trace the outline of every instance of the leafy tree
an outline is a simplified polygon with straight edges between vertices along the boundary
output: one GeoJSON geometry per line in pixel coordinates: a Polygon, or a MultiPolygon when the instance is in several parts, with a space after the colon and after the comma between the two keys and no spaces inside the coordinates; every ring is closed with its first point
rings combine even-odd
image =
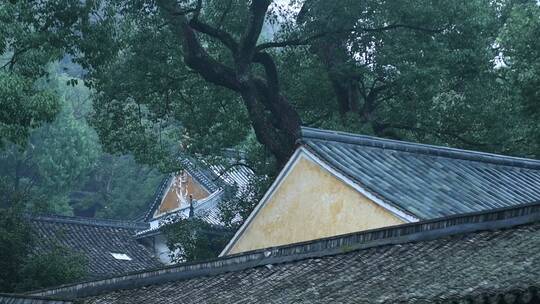
{"type": "Polygon", "coordinates": [[[58,101],[52,93],[45,91],[39,91],[34,88],[31,80],[17,74],[12,74],[0,71],[0,107],[2,110],[0,113],[0,145],[4,146],[7,141],[18,144],[24,144],[29,135],[31,129],[37,127],[44,122],[51,122],[58,111],[58,101]]]}
{"type": "MultiPolygon", "coordinates": [[[[502,60],[503,60],[500,70],[502,77],[502,82],[508,89],[511,93],[511,98],[515,103],[523,106],[523,112],[525,117],[534,119],[537,122],[540,116],[540,42],[538,38],[540,34],[540,6],[536,3],[525,3],[514,7],[511,11],[509,20],[505,25],[502,31],[500,39],[502,60]]],[[[540,140],[540,131],[536,122],[529,133],[536,137],[538,143],[540,140]]]]}
{"type": "Polygon", "coordinates": [[[73,31],[72,27],[77,19],[76,16],[80,14],[78,5],[74,5],[72,1],[60,0],[56,1],[3,1],[0,10],[0,106],[2,110],[0,114],[0,145],[8,141],[20,144],[25,143],[31,129],[36,127],[45,122],[51,122],[54,118],[59,109],[59,103],[53,94],[37,86],[35,81],[47,75],[47,65],[52,61],[61,57],[73,31]]]}
{"type": "Polygon", "coordinates": [[[142,213],[162,175],[157,170],[137,164],[132,157],[125,155],[114,156],[103,152],[96,133],[89,125],[86,120],[92,109],[91,91],[80,82],[73,84],[72,79],[64,74],[56,74],[57,66],[52,64],[46,88],[57,96],[62,108],[53,122],[45,124],[30,132],[28,143],[22,147],[9,143],[0,153],[0,184],[3,188],[0,198],[3,205],[8,206],[10,201],[16,199],[35,211],[71,214],[73,210],[78,215],[83,215],[92,217],[96,215],[114,218],[132,218],[142,213]]]}
{"type": "MultiPolygon", "coordinates": [[[[16,196],[29,207],[37,208],[43,211],[53,211],[65,213],[69,213],[68,199],[67,195],[73,187],[80,183],[84,183],[86,172],[93,167],[98,156],[99,148],[97,144],[97,137],[84,120],[74,118],[74,111],[72,100],[66,98],[65,92],[67,88],[61,77],[55,80],[50,79],[48,83],[48,89],[56,94],[61,105],[61,110],[53,122],[44,125],[30,132],[29,138],[20,145],[8,144],[1,152],[0,167],[5,189],[2,201],[5,207],[16,196]]],[[[79,87],[72,90],[84,90],[79,87]]]]}
{"type": "Polygon", "coordinates": [[[24,279],[19,272],[20,267],[25,263],[29,249],[30,251],[31,232],[21,216],[20,210],[12,209],[0,209],[0,269],[3,269],[0,273],[0,290],[3,292],[13,291],[16,287],[16,283],[24,279]]]}
{"type": "Polygon", "coordinates": [[[35,241],[32,231],[25,218],[20,207],[13,207],[5,209],[0,208],[0,253],[0,266],[2,270],[0,273],[0,292],[19,292],[52,286],[75,281],[86,276],[86,263],[83,257],[66,249],[58,246],[49,252],[33,252],[33,245],[35,241]]]}
{"type": "MultiPolygon", "coordinates": [[[[330,29],[332,34],[309,41],[298,37],[294,30],[290,31],[289,44],[308,43],[309,47],[300,51],[315,54],[319,60],[310,64],[321,73],[325,73],[334,95],[327,98],[337,103],[320,102],[322,120],[316,119],[317,125],[335,128],[344,128],[353,131],[381,136],[421,141],[475,149],[496,151],[497,136],[503,128],[490,128],[491,120],[502,111],[507,104],[502,101],[493,62],[496,52],[494,46],[498,32],[505,20],[505,15],[501,13],[500,2],[476,1],[433,2],[427,1],[348,1],[339,9],[332,1],[305,1],[296,21],[306,37],[316,37],[321,28],[330,29]],[[358,32],[347,31],[357,27],[358,32]]],[[[286,55],[287,60],[299,56],[290,51],[286,55]]],[[[300,72],[283,73],[295,78],[300,72]]],[[[299,64],[289,63],[285,67],[295,67],[299,64]]],[[[511,5],[508,0],[504,5],[511,5]]]]}
{"type": "Polygon", "coordinates": [[[224,147],[245,146],[251,133],[276,160],[277,169],[288,159],[293,149],[301,122],[312,125],[405,139],[490,151],[521,154],[525,151],[511,150],[521,136],[520,127],[508,128],[519,115],[519,109],[506,98],[509,93],[498,84],[499,75],[494,66],[497,38],[515,1],[489,1],[485,0],[442,2],[424,1],[293,1],[283,4],[267,0],[245,1],[223,1],[127,0],[87,2],[91,17],[81,16],[79,37],[72,52],[88,71],[87,82],[98,92],[92,121],[107,150],[122,153],[133,152],[139,162],[158,163],[174,154],[181,147],[193,152],[214,153],[224,147]],[[498,114],[508,112],[509,122],[499,123],[498,114]]]}
{"type": "Polygon", "coordinates": [[[34,254],[30,254],[26,263],[18,270],[22,279],[16,284],[15,291],[20,292],[41,289],[48,287],[61,285],[67,283],[75,282],[84,278],[87,276],[87,260],[83,255],[73,252],[60,246],[57,246],[50,251],[34,254]]]}
{"type": "MultiPolygon", "coordinates": [[[[127,1],[123,3],[113,2],[104,4],[107,9],[101,10],[100,21],[84,23],[81,30],[90,39],[83,39],[79,45],[80,52],[86,54],[79,60],[90,72],[91,83],[98,91],[108,93],[99,105],[96,117],[101,138],[107,138],[112,135],[121,140],[115,144],[106,139],[111,149],[126,147],[146,155],[160,155],[152,149],[166,150],[170,149],[164,140],[165,136],[152,136],[154,130],[167,130],[166,126],[179,117],[191,114],[196,108],[178,104],[182,97],[193,94],[214,100],[211,113],[227,117],[231,124],[214,123],[215,130],[229,130],[235,126],[242,132],[227,132],[227,139],[236,136],[236,141],[246,135],[246,116],[250,119],[259,140],[283,162],[291,151],[300,122],[299,117],[283,96],[268,87],[277,84],[275,77],[269,69],[256,77],[252,70],[255,46],[261,30],[269,1],[254,1],[251,7],[244,3],[230,3],[226,26],[239,37],[243,31],[246,35],[237,42],[220,44],[212,40],[217,37],[207,36],[203,42],[194,36],[195,29],[188,25],[188,15],[173,16],[169,10],[182,9],[172,2],[161,1],[156,4],[127,1]],[[183,24],[194,39],[189,43],[178,43],[184,41],[180,33],[162,30],[163,22],[183,24]],[[128,75],[123,67],[130,67],[136,82],[126,81],[121,84],[116,81],[118,75],[128,75]],[[227,93],[214,94],[221,91],[207,88],[206,81],[225,87],[227,93]],[[220,61],[234,65],[245,76],[235,75],[234,68],[225,67],[220,61]],[[138,89],[143,79],[147,80],[151,90],[142,91],[138,89]],[[249,32],[241,24],[252,19],[249,32]],[[105,41],[99,44],[91,43],[95,36],[105,41]],[[207,53],[212,50],[219,59],[215,60],[207,53]],[[128,90],[123,87],[137,86],[137,90],[128,90]],[[107,45],[107,53],[102,52],[101,45],[107,45]],[[242,89],[238,79],[246,79],[242,89]],[[158,45],[169,45],[171,48],[157,48],[158,45]],[[177,88],[170,84],[186,84],[177,88]],[[203,78],[194,77],[193,70],[203,78]],[[115,37],[102,33],[116,33],[115,37]],[[238,55],[235,62],[233,54],[238,55]]],[[[197,8],[198,13],[190,17],[200,16],[201,20],[193,17],[193,24],[199,22],[204,27],[202,16],[218,22],[219,17],[213,7],[223,7],[218,0],[208,6],[208,11],[197,8]]],[[[188,127],[190,121],[182,121],[175,126],[188,127]]],[[[193,103],[190,97],[185,103],[193,103]]],[[[257,57],[270,58],[262,54],[257,57]]],[[[179,29],[176,25],[170,29],[179,29]]],[[[198,121],[199,127],[204,121],[198,121]]],[[[257,61],[267,62],[261,58],[257,61]]]]}
{"type": "Polygon", "coordinates": [[[221,227],[216,227],[206,222],[203,219],[196,217],[184,219],[174,219],[168,224],[164,226],[163,231],[167,241],[167,245],[171,252],[171,259],[175,262],[195,261],[217,257],[232,236],[232,232],[221,227]]]}
{"type": "Polygon", "coordinates": [[[120,156],[115,156],[104,153],[100,157],[96,165],[91,171],[87,172],[87,177],[86,182],[73,189],[70,194],[70,203],[73,208],[76,215],[92,217],[96,216],[105,218],[132,219],[142,214],[145,210],[163,176],[159,171],[150,167],[137,164],[134,158],[128,155],[120,156]]]}

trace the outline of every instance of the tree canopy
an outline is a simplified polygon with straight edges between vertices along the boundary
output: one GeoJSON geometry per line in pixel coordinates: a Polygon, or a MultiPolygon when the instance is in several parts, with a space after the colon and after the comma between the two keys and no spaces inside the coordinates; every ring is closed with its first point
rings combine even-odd
{"type": "Polygon", "coordinates": [[[166,165],[179,148],[205,154],[213,154],[225,147],[246,147],[254,144],[276,160],[277,168],[285,162],[293,149],[301,124],[348,130],[381,136],[428,142],[487,151],[534,156],[537,152],[537,142],[529,139],[534,129],[534,119],[525,115],[524,110],[530,102],[515,94],[525,83],[511,80],[523,77],[534,65],[524,63],[535,58],[514,38],[527,39],[528,35],[517,35],[511,31],[523,30],[535,38],[534,27],[525,27],[524,20],[537,24],[534,14],[538,7],[534,1],[334,1],[283,1],[257,0],[249,1],[103,0],[81,2],[67,45],[70,52],[86,71],[85,83],[96,91],[91,121],[107,151],[133,154],[144,163],[166,165]],[[501,66],[502,58],[520,62],[501,66]],[[501,112],[508,118],[501,122],[501,112]]]}

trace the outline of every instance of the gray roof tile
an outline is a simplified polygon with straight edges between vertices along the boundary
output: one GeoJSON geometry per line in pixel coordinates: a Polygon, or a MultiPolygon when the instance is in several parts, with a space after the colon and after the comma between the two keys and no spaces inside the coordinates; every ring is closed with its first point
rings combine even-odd
{"type": "Polygon", "coordinates": [[[448,302],[481,303],[537,303],[540,298],[540,204],[458,216],[367,231],[280,247],[263,249],[199,263],[187,263],[151,272],[141,272],[102,281],[86,282],[41,292],[45,294],[68,297],[74,296],[84,303],[338,303],[444,303],[448,302]]]}
{"type": "MultiPolygon", "coordinates": [[[[208,165],[204,163],[186,155],[181,155],[178,159],[184,169],[201,185],[211,194],[221,189],[227,191],[231,190],[239,192],[246,191],[248,185],[254,174],[252,170],[245,166],[238,165],[241,161],[234,157],[238,157],[238,151],[227,150],[227,153],[235,155],[229,155],[228,161],[236,166],[227,167],[223,165],[208,165]]],[[[150,221],[165,195],[166,195],[170,185],[176,173],[171,173],[162,181],[155,193],[149,207],[142,218],[145,221],[150,221]]]]}
{"type": "Polygon", "coordinates": [[[40,297],[18,294],[4,294],[0,293],[0,303],[3,304],[72,304],[73,302],[69,300],[63,300],[45,297],[40,297]]]}
{"type": "Polygon", "coordinates": [[[77,217],[55,216],[32,216],[27,219],[36,236],[36,246],[34,250],[37,254],[49,250],[58,245],[65,247],[86,257],[88,264],[88,278],[96,278],[138,270],[152,269],[163,265],[152,257],[150,252],[135,240],[134,235],[136,231],[145,228],[148,224],[123,221],[103,220],[77,217]],[[118,260],[110,253],[125,253],[133,260],[118,260]]]}
{"type": "Polygon", "coordinates": [[[388,203],[420,219],[430,219],[455,214],[485,210],[532,202],[540,200],[540,161],[471,151],[384,139],[347,133],[307,128],[302,128],[301,144],[331,166],[388,203]]]}

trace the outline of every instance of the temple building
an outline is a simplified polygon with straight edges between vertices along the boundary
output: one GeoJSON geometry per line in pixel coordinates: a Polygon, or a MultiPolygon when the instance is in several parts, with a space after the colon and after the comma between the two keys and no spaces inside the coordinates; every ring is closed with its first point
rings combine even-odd
{"type": "MultiPolygon", "coordinates": [[[[297,149],[264,196],[218,258],[199,262],[183,263],[142,270],[125,267],[125,272],[31,292],[23,295],[0,295],[0,302],[13,303],[260,303],[513,303],[540,304],[540,161],[450,148],[391,140],[341,132],[304,128],[297,149]]],[[[222,224],[218,212],[220,203],[241,192],[253,173],[242,165],[237,171],[231,166],[219,167],[205,166],[185,157],[182,171],[169,176],[163,183],[129,242],[137,240],[156,258],[167,264],[170,253],[164,244],[161,229],[175,218],[199,217],[218,226],[222,224]]],[[[136,253],[115,247],[102,250],[107,258],[121,259],[136,253]]]]}
{"type": "Polygon", "coordinates": [[[536,203],[458,215],[382,228],[236,254],[198,263],[179,264],[155,270],[133,272],[108,278],[75,283],[32,292],[24,295],[0,295],[0,303],[46,304],[67,303],[90,304],[119,303],[327,303],[462,303],[533,304],[540,301],[540,204],[536,203]]]}
{"type": "Polygon", "coordinates": [[[154,256],[151,252],[135,239],[134,235],[139,231],[148,227],[147,223],[142,222],[110,220],[54,215],[37,215],[26,217],[34,234],[36,243],[32,254],[40,254],[54,250],[58,245],[72,253],[81,255],[84,259],[86,274],[85,279],[93,279],[106,277],[132,271],[139,271],[157,268],[163,266],[154,256]]]}
{"type": "Polygon", "coordinates": [[[540,161],[444,147],[391,140],[355,134],[302,127],[302,135],[298,142],[298,148],[258,205],[221,254],[226,255],[263,248],[301,242],[343,234],[466,213],[519,205],[540,200],[540,161]]]}
{"type": "Polygon", "coordinates": [[[236,196],[251,196],[249,184],[254,175],[253,171],[246,165],[240,153],[236,151],[228,150],[226,161],[217,165],[209,165],[192,157],[184,156],[179,160],[183,168],[180,172],[172,173],[163,180],[153,200],[141,220],[149,224],[149,228],[137,232],[135,237],[155,254],[161,262],[167,264],[171,263],[171,251],[167,246],[166,238],[163,233],[163,227],[181,219],[185,219],[191,216],[197,217],[212,225],[218,231],[223,231],[223,222],[220,216],[220,204],[236,196]]]}

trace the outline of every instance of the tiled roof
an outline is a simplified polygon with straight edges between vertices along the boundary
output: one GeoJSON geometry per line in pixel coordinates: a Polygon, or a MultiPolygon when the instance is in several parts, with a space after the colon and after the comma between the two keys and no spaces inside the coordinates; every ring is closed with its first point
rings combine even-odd
{"type": "Polygon", "coordinates": [[[408,224],[238,254],[199,263],[187,263],[152,271],[142,272],[101,280],[63,286],[43,291],[37,294],[77,298],[84,303],[442,303],[460,301],[464,303],[536,303],[540,298],[540,203],[487,212],[482,212],[408,224]]]}
{"type": "Polygon", "coordinates": [[[141,220],[146,222],[150,220],[161,203],[164,196],[168,190],[172,180],[175,176],[172,174],[170,174],[164,178],[163,179],[156,190],[151,201],[150,202],[148,208],[142,217],[141,220]]]}
{"type": "MultiPolygon", "coordinates": [[[[216,191],[206,198],[195,202],[194,205],[194,216],[199,218],[212,225],[217,226],[223,226],[219,210],[218,204],[222,201],[223,191],[216,191]]],[[[138,238],[143,238],[148,236],[152,236],[158,233],[163,226],[181,219],[179,218],[185,219],[189,217],[190,207],[185,207],[162,215],[154,219],[154,221],[159,221],[159,225],[154,225],[150,224],[147,228],[137,231],[136,236],[138,238]]]]}
{"type": "Polygon", "coordinates": [[[63,300],[45,297],[40,297],[32,296],[17,294],[0,294],[0,303],[3,304],[72,304],[73,302],[69,300],[63,300]]]}
{"type": "Polygon", "coordinates": [[[56,216],[29,216],[28,219],[31,226],[36,235],[37,244],[35,250],[36,254],[49,250],[58,245],[62,246],[85,256],[88,263],[87,270],[90,278],[103,277],[137,270],[150,269],[162,266],[142,245],[137,242],[133,236],[137,230],[145,229],[149,224],[124,221],[102,220],[76,217],[56,216]],[[126,254],[131,260],[119,260],[110,253],[126,254]]]}
{"type": "MultiPolygon", "coordinates": [[[[219,190],[220,186],[216,181],[217,177],[213,176],[212,171],[190,157],[183,155],[178,158],[178,159],[184,169],[204,188],[210,193],[214,193],[215,191],[219,190]]],[[[158,187],[148,208],[143,217],[143,221],[150,221],[167,193],[177,173],[172,173],[165,177],[158,187]]]]}
{"type": "Polygon", "coordinates": [[[220,181],[225,184],[231,186],[237,187],[241,191],[245,190],[248,186],[253,178],[253,171],[241,163],[239,163],[234,166],[214,165],[210,167],[213,172],[220,181]]]}
{"type": "Polygon", "coordinates": [[[485,210],[516,205],[540,200],[540,161],[420,144],[378,138],[347,133],[307,128],[302,128],[301,144],[327,164],[387,203],[419,219],[429,219],[456,214],[485,210]]]}
{"type": "MultiPolygon", "coordinates": [[[[242,192],[249,191],[248,186],[250,181],[254,175],[253,171],[246,166],[242,165],[242,161],[236,162],[238,152],[233,156],[233,151],[229,149],[228,154],[230,162],[235,161],[234,165],[230,166],[218,165],[207,165],[200,161],[195,160],[194,158],[183,155],[179,157],[179,160],[186,171],[201,185],[210,193],[214,193],[220,190],[227,190],[225,186],[230,186],[234,187],[235,191],[242,192]]],[[[163,198],[166,194],[175,176],[174,172],[164,179],[156,191],[152,200],[148,208],[143,217],[143,221],[150,221],[161,202],[163,198]]],[[[217,209],[211,212],[216,213],[217,209]]],[[[220,199],[224,196],[221,194],[220,199]]],[[[196,210],[199,207],[195,206],[196,210]]]]}
{"type": "Polygon", "coordinates": [[[196,180],[206,189],[211,193],[216,191],[221,187],[217,178],[209,168],[200,162],[191,157],[183,156],[180,161],[184,169],[196,180]]]}

